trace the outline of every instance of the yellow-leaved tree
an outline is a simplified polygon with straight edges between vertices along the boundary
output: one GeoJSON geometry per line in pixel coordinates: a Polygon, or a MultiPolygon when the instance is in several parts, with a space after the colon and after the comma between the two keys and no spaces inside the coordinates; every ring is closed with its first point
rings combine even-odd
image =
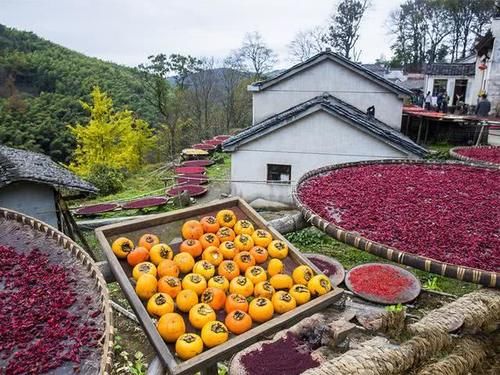
{"type": "Polygon", "coordinates": [[[80,102],[84,109],[90,113],[90,121],[86,124],[69,125],[69,129],[75,137],[77,146],[75,150],[73,159],[69,166],[72,171],[84,177],[88,177],[96,167],[128,172],[136,170],[143,164],[145,154],[154,147],[156,140],[152,130],[144,120],[135,118],[133,112],[128,110],[114,111],[112,99],[96,85],[91,92],[91,103],[80,102]]]}

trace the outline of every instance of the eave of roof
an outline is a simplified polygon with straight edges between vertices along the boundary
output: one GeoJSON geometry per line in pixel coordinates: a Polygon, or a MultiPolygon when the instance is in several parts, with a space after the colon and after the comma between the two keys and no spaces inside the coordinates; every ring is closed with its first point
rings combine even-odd
{"type": "Polygon", "coordinates": [[[0,145],[0,188],[16,182],[27,181],[50,185],[54,187],[63,188],[90,193],[95,193],[99,190],[95,186],[81,179],[68,170],[60,166],[45,155],[38,153],[22,150],[0,145]]]}
{"type": "Polygon", "coordinates": [[[477,51],[478,55],[482,55],[486,54],[487,50],[492,48],[493,47],[494,39],[495,39],[490,29],[476,44],[474,48],[477,51]]]}
{"type": "Polygon", "coordinates": [[[426,66],[426,74],[428,75],[457,76],[475,76],[475,63],[433,63],[426,66]]]}
{"type": "Polygon", "coordinates": [[[412,92],[409,90],[386,79],[380,75],[363,66],[348,59],[340,55],[330,51],[323,51],[303,62],[297,64],[288,69],[285,70],[276,76],[266,80],[256,82],[249,86],[249,91],[260,91],[276,84],[281,81],[290,77],[298,73],[327,59],[338,63],[348,69],[359,74],[372,81],[399,95],[406,96],[411,96],[412,92]]]}
{"type": "Polygon", "coordinates": [[[225,151],[231,152],[236,151],[239,146],[252,141],[317,111],[322,110],[332,115],[337,117],[364,132],[380,140],[405,153],[414,155],[420,157],[425,156],[428,152],[425,148],[415,143],[410,139],[386,124],[372,117],[368,117],[365,113],[350,105],[328,94],[316,97],[269,118],[237,134],[224,142],[222,146],[225,151]]]}

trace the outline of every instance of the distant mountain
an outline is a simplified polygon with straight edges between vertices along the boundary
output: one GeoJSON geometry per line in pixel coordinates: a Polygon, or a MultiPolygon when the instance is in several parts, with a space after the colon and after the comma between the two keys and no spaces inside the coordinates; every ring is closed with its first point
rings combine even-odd
{"type": "Polygon", "coordinates": [[[79,101],[88,99],[93,86],[97,85],[112,97],[116,108],[129,108],[151,123],[156,121],[154,108],[144,99],[144,91],[141,85],[138,70],[89,57],[45,40],[30,32],[20,31],[0,25],[0,143],[46,153],[58,161],[67,162],[74,146],[72,138],[67,129],[67,125],[86,120],[86,115],[83,111],[79,101]]]}

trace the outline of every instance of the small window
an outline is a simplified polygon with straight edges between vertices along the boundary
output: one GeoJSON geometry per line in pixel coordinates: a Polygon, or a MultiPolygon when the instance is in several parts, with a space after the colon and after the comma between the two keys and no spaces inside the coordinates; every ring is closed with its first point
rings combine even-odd
{"type": "Polygon", "coordinates": [[[435,78],[433,87],[433,91],[432,95],[436,97],[439,93],[443,93],[447,91],[447,83],[448,83],[447,79],[436,79],[435,78]]]}
{"type": "Polygon", "coordinates": [[[277,183],[290,184],[291,178],[291,166],[289,165],[271,164],[267,164],[267,183],[277,183]]]}

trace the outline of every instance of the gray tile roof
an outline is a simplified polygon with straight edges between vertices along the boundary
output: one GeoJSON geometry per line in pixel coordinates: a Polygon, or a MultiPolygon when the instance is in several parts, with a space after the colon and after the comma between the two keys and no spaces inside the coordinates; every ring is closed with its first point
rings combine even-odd
{"type": "Polygon", "coordinates": [[[400,95],[411,96],[412,92],[399,85],[388,80],[376,73],[360,64],[354,62],[336,53],[329,51],[323,51],[305,61],[295,65],[290,68],[283,71],[277,75],[269,79],[253,83],[251,86],[258,90],[262,90],[277,83],[282,80],[287,78],[318,63],[327,59],[331,60],[357,73],[374,82],[379,84],[387,89],[400,95]]]}
{"type": "Polygon", "coordinates": [[[457,76],[475,76],[475,63],[434,63],[426,65],[426,74],[431,75],[457,76]]]}
{"type": "Polygon", "coordinates": [[[41,154],[0,145],[0,188],[15,182],[24,181],[30,181],[53,186],[92,193],[97,192],[97,189],[91,184],[81,179],[68,170],[60,166],[45,155],[41,154]]]}
{"type": "Polygon", "coordinates": [[[403,134],[384,123],[372,117],[367,116],[366,114],[353,106],[340,100],[329,94],[315,97],[250,127],[225,141],[222,146],[225,151],[235,151],[239,145],[251,141],[264,135],[282,126],[285,122],[292,123],[296,117],[308,110],[322,110],[332,115],[339,117],[344,121],[373,136],[405,152],[421,157],[425,156],[429,152],[425,148],[417,144],[403,134]]]}

